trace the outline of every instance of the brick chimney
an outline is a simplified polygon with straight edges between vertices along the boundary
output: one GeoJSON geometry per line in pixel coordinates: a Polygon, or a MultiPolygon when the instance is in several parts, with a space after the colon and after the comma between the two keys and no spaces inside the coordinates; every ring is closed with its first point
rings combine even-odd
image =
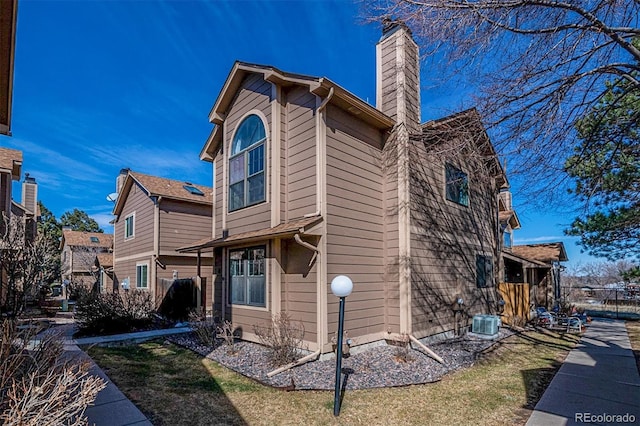
{"type": "Polygon", "coordinates": [[[376,108],[395,119],[397,123],[405,123],[410,134],[419,132],[421,119],[420,106],[420,83],[419,50],[417,45],[413,39],[411,31],[404,22],[392,20],[388,18],[383,21],[382,36],[376,46],[377,78],[376,108]]]}
{"type": "Polygon", "coordinates": [[[37,194],[38,186],[36,182],[36,179],[30,176],[29,173],[25,173],[25,177],[22,186],[22,204],[27,210],[37,216],[37,194]]]}

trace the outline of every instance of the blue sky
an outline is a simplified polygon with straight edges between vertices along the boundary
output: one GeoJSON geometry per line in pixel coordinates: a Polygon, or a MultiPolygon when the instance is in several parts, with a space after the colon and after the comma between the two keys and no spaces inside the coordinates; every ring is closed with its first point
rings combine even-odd
{"type": "MultiPolygon", "coordinates": [[[[328,77],[364,100],[375,104],[375,44],[381,34],[377,24],[364,24],[358,4],[347,0],[339,1],[49,1],[19,0],[13,102],[12,137],[0,136],[0,146],[23,150],[25,170],[38,180],[40,200],[58,217],[75,208],[85,210],[109,233],[112,205],[105,197],[115,190],[115,179],[120,169],[126,167],[141,172],[211,186],[212,165],[199,160],[198,155],[211,129],[208,114],[235,60],[271,65],[286,71],[328,77]]],[[[523,227],[515,233],[515,244],[564,240],[572,264],[591,261],[575,244],[575,239],[564,237],[562,231],[574,215],[528,209],[515,190],[514,199],[523,227]]],[[[465,96],[472,88],[463,81],[447,86],[423,68],[422,120],[437,118],[464,107],[465,96]]]]}

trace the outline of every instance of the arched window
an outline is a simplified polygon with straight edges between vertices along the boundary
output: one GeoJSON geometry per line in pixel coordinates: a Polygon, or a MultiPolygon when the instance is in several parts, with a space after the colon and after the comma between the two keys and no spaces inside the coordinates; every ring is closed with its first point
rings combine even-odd
{"type": "Polygon", "coordinates": [[[265,149],[266,133],[262,120],[256,115],[249,115],[240,124],[233,138],[229,161],[229,212],[248,206],[259,203],[265,200],[265,149]]]}

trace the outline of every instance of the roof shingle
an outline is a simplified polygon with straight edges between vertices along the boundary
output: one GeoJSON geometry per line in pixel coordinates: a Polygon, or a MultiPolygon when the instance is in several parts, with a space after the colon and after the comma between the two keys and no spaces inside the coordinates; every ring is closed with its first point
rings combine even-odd
{"type": "Polygon", "coordinates": [[[551,262],[564,261],[568,260],[564,246],[562,242],[554,242],[552,243],[535,244],[525,245],[516,245],[512,246],[512,252],[518,256],[549,263],[551,262]]]}
{"type": "Polygon", "coordinates": [[[111,234],[87,232],[81,231],[63,230],[63,238],[62,242],[67,245],[75,247],[96,247],[111,248],[113,243],[113,235],[111,234]]]}

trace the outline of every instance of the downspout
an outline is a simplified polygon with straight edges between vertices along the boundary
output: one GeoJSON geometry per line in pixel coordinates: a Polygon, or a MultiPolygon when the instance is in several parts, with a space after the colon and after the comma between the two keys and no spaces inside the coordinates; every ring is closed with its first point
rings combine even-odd
{"type": "Polygon", "coordinates": [[[294,235],[294,240],[300,245],[314,252],[314,253],[308,265],[309,266],[311,266],[319,253],[319,249],[311,244],[302,240],[299,233],[294,235]]]}
{"type": "Polygon", "coordinates": [[[160,249],[159,232],[160,225],[159,208],[160,203],[162,199],[162,196],[156,196],[154,202],[154,228],[153,232],[154,240],[154,246],[153,265],[151,271],[152,274],[151,279],[153,283],[154,293],[154,299],[158,301],[158,289],[157,268],[159,261],[159,253],[160,249]]]}
{"type": "MultiPolygon", "coordinates": [[[[326,180],[325,176],[326,170],[326,108],[334,94],[334,88],[330,87],[326,98],[322,100],[316,109],[316,175],[317,211],[316,215],[322,216],[326,216],[327,210],[325,201],[326,195],[326,180]]],[[[317,306],[316,313],[318,350],[322,352],[325,345],[328,334],[327,325],[327,293],[326,289],[327,281],[327,261],[325,256],[318,262],[317,279],[317,306]]],[[[305,247],[314,251],[314,255],[311,260],[310,266],[321,251],[326,254],[326,246],[327,230],[326,221],[323,221],[322,228],[322,234],[319,247],[315,247],[301,240],[299,236],[293,236],[297,243],[305,247]]]]}
{"type": "MultiPolygon", "coordinates": [[[[320,216],[322,212],[323,198],[320,172],[322,171],[320,167],[320,136],[318,139],[316,146],[316,162],[317,166],[316,173],[316,182],[317,188],[316,192],[317,196],[316,203],[317,208],[316,212],[304,215],[305,218],[310,217],[320,216]]],[[[318,136],[320,131],[320,113],[322,113],[331,99],[334,93],[334,88],[331,87],[327,96],[317,108],[316,121],[316,130],[318,136]]]]}

